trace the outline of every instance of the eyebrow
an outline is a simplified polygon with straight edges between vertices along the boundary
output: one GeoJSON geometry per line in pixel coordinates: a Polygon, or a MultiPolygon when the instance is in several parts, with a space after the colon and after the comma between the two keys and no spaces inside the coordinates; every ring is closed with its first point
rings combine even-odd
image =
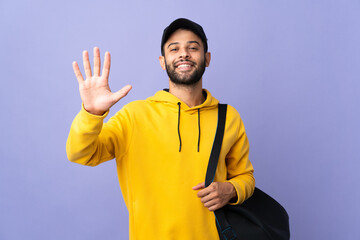
{"type": "MultiPolygon", "coordinates": [[[[172,42],[174,43],[170,43],[167,47],[168,48],[173,45],[180,44],[179,42],[172,42]]],[[[200,43],[197,41],[189,41],[186,43],[195,43],[199,45],[200,47],[200,43]]]]}

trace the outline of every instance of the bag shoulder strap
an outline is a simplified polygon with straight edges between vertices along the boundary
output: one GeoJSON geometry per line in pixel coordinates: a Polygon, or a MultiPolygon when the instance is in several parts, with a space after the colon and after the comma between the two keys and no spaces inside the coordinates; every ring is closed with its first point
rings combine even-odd
{"type": "MultiPolygon", "coordinates": [[[[205,187],[207,187],[213,182],[215,175],[221,150],[224,133],[226,120],[227,108],[227,104],[220,104],[219,102],[218,109],[218,119],[217,128],[213,145],[209,160],[206,176],[205,183],[205,187]]],[[[226,219],[225,215],[221,209],[214,211],[216,222],[222,233],[222,234],[226,239],[233,240],[237,239],[237,237],[233,230],[231,226],[226,219]]]]}
{"type": "Polygon", "coordinates": [[[209,186],[213,181],[214,179],[217,166],[220,153],[224,134],[226,118],[227,108],[227,104],[218,104],[218,119],[217,128],[214,141],[211,152],[207,170],[205,181],[205,187],[209,186]]]}

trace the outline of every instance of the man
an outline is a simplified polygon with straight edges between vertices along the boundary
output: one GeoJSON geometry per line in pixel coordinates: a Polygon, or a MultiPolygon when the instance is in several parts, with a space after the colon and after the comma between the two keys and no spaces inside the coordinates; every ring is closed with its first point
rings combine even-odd
{"type": "Polygon", "coordinates": [[[130,239],[219,239],[216,227],[213,211],[227,204],[239,204],[252,195],[255,185],[252,166],[248,158],[249,146],[244,127],[239,115],[233,107],[229,106],[222,149],[214,182],[208,187],[204,189],[204,181],[217,124],[217,111],[218,101],[206,90],[202,89],[202,75],[210,63],[211,56],[208,49],[206,36],[201,26],[187,19],[177,19],[164,30],[161,45],[162,56],[159,57],[161,67],[166,70],[169,77],[169,89],[160,91],[148,99],[132,102],[126,105],[107,122],[103,124],[103,120],[109,112],[110,107],[126,95],[132,88],[128,85],[116,93],[111,92],[108,83],[110,64],[110,54],[106,51],[102,75],[100,75],[100,54],[98,48],[94,48],[94,71],[92,75],[88,53],[84,50],[83,59],[86,81],[82,76],[77,63],[72,64],[78,81],[83,108],[73,121],[67,143],[67,153],[70,161],[91,166],[116,158],[118,176],[123,196],[129,212],[130,239]]]}

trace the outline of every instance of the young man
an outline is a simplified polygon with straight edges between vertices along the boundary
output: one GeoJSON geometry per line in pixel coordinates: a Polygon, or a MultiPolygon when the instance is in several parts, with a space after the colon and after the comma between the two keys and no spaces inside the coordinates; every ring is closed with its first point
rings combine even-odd
{"type": "Polygon", "coordinates": [[[127,104],[106,123],[102,123],[110,108],[131,90],[131,86],[126,86],[118,92],[112,93],[109,88],[108,81],[110,66],[110,54],[106,51],[102,75],[100,75],[100,56],[98,48],[94,48],[94,71],[92,75],[88,53],[84,50],[83,59],[86,81],[82,76],[77,63],[72,64],[78,81],[83,108],[73,121],[67,143],[67,153],[70,161],[91,166],[116,158],[119,181],[123,196],[129,212],[130,239],[219,239],[213,211],[227,204],[239,204],[252,195],[255,184],[252,165],[248,158],[249,146],[244,127],[238,112],[229,105],[222,148],[214,182],[208,187],[204,189],[204,181],[210,154],[216,130],[218,101],[206,90],[202,88],[202,75],[210,63],[211,56],[208,49],[206,36],[201,26],[187,19],[177,19],[164,30],[161,45],[162,56],[159,57],[161,67],[166,70],[169,77],[169,89],[157,92],[154,96],[127,104]]]}

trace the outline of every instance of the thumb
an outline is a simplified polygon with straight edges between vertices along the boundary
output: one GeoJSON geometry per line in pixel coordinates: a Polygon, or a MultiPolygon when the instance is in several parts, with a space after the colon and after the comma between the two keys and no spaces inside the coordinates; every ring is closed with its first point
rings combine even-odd
{"type": "Polygon", "coordinates": [[[113,94],[113,98],[115,103],[117,102],[128,94],[128,93],[132,88],[132,86],[131,85],[127,85],[120,90],[114,93],[113,94]]]}
{"type": "Polygon", "coordinates": [[[196,185],[197,186],[192,187],[193,190],[197,190],[202,189],[205,187],[205,183],[203,182],[196,185]]]}

